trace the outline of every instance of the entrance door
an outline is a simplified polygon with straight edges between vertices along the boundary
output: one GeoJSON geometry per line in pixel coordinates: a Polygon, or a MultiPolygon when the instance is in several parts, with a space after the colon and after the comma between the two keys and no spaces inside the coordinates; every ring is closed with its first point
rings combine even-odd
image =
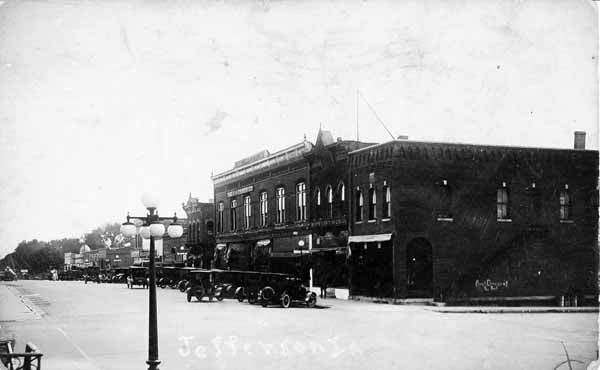
{"type": "Polygon", "coordinates": [[[425,238],[416,238],[409,242],[407,246],[407,285],[409,298],[431,298],[433,295],[433,275],[432,246],[425,238]]]}

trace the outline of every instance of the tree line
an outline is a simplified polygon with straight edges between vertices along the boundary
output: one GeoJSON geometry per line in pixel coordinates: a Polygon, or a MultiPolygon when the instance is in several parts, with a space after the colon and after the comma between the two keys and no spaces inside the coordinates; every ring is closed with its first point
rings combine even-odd
{"type": "Polygon", "coordinates": [[[46,272],[53,268],[59,268],[64,262],[64,253],[79,253],[81,247],[85,244],[92,250],[103,248],[119,248],[131,241],[127,238],[124,238],[120,232],[120,223],[107,223],[85,234],[80,238],[67,238],[51,240],[47,242],[34,239],[28,241],[24,240],[19,243],[13,252],[6,255],[0,262],[0,270],[10,267],[16,271],[26,269],[33,274],[46,272]]]}

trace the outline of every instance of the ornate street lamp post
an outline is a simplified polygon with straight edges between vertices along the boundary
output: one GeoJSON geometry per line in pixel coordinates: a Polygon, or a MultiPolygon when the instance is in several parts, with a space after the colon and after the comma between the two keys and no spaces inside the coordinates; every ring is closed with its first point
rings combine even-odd
{"type": "Polygon", "coordinates": [[[165,225],[159,221],[172,220],[167,230],[168,234],[171,238],[178,238],[182,236],[183,232],[183,226],[177,223],[177,218],[176,213],[173,218],[159,217],[157,210],[158,201],[147,193],[142,198],[142,202],[149,212],[145,217],[127,216],[127,222],[123,223],[121,228],[121,232],[124,236],[129,237],[135,236],[137,232],[137,227],[129,220],[134,219],[143,221],[144,225],[139,232],[143,238],[150,239],[149,264],[149,272],[150,276],[149,289],[149,333],[148,356],[148,370],[157,370],[160,363],[158,353],[158,338],[157,315],[156,288],[155,259],[155,246],[154,242],[156,238],[161,238],[165,232],[165,225]]]}

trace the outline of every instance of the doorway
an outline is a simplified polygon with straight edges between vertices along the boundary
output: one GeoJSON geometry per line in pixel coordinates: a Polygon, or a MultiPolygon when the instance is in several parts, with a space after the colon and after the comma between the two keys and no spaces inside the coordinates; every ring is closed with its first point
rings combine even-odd
{"type": "Polygon", "coordinates": [[[424,238],[416,238],[409,242],[407,246],[407,282],[408,298],[433,298],[433,268],[432,247],[428,240],[424,238]]]}

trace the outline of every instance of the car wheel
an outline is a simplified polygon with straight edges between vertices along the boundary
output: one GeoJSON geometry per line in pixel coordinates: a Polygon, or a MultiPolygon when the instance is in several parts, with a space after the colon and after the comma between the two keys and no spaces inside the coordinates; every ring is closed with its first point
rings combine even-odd
{"type": "Polygon", "coordinates": [[[242,303],[244,300],[244,299],[243,295],[239,295],[235,298],[237,298],[238,302],[242,303]]]}
{"type": "Polygon", "coordinates": [[[187,302],[191,302],[191,296],[192,298],[191,294],[187,294],[187,302]]]}
{"type": "Polygon", "coordinates": [[[186,283],[188,283],[184,280],[182,280],[179,284],[179,290],[182,292],[184,292],[186,288],[186,283]]]}
{"type": "Polygon", "coordinates": [[[260,300],[262,301],[260,303],[262,307],[267,307],[268,305],[268,301],[264,300],[260,300]]]}
{"type": "Polygon", "coordinates": [[[289,308],[291,304],[291,298],[287,293],[283,293],[281,297],[281,306],[284,308],[289,308]]]}
{"type": "Polygon", "coordinates": [[[314,294],[313,292],[312,295],[311,293],[307,302],[307,306],[310,308],[314,308],[316,305],[316,301],[317,301],[315,292],[314,294]]]}

